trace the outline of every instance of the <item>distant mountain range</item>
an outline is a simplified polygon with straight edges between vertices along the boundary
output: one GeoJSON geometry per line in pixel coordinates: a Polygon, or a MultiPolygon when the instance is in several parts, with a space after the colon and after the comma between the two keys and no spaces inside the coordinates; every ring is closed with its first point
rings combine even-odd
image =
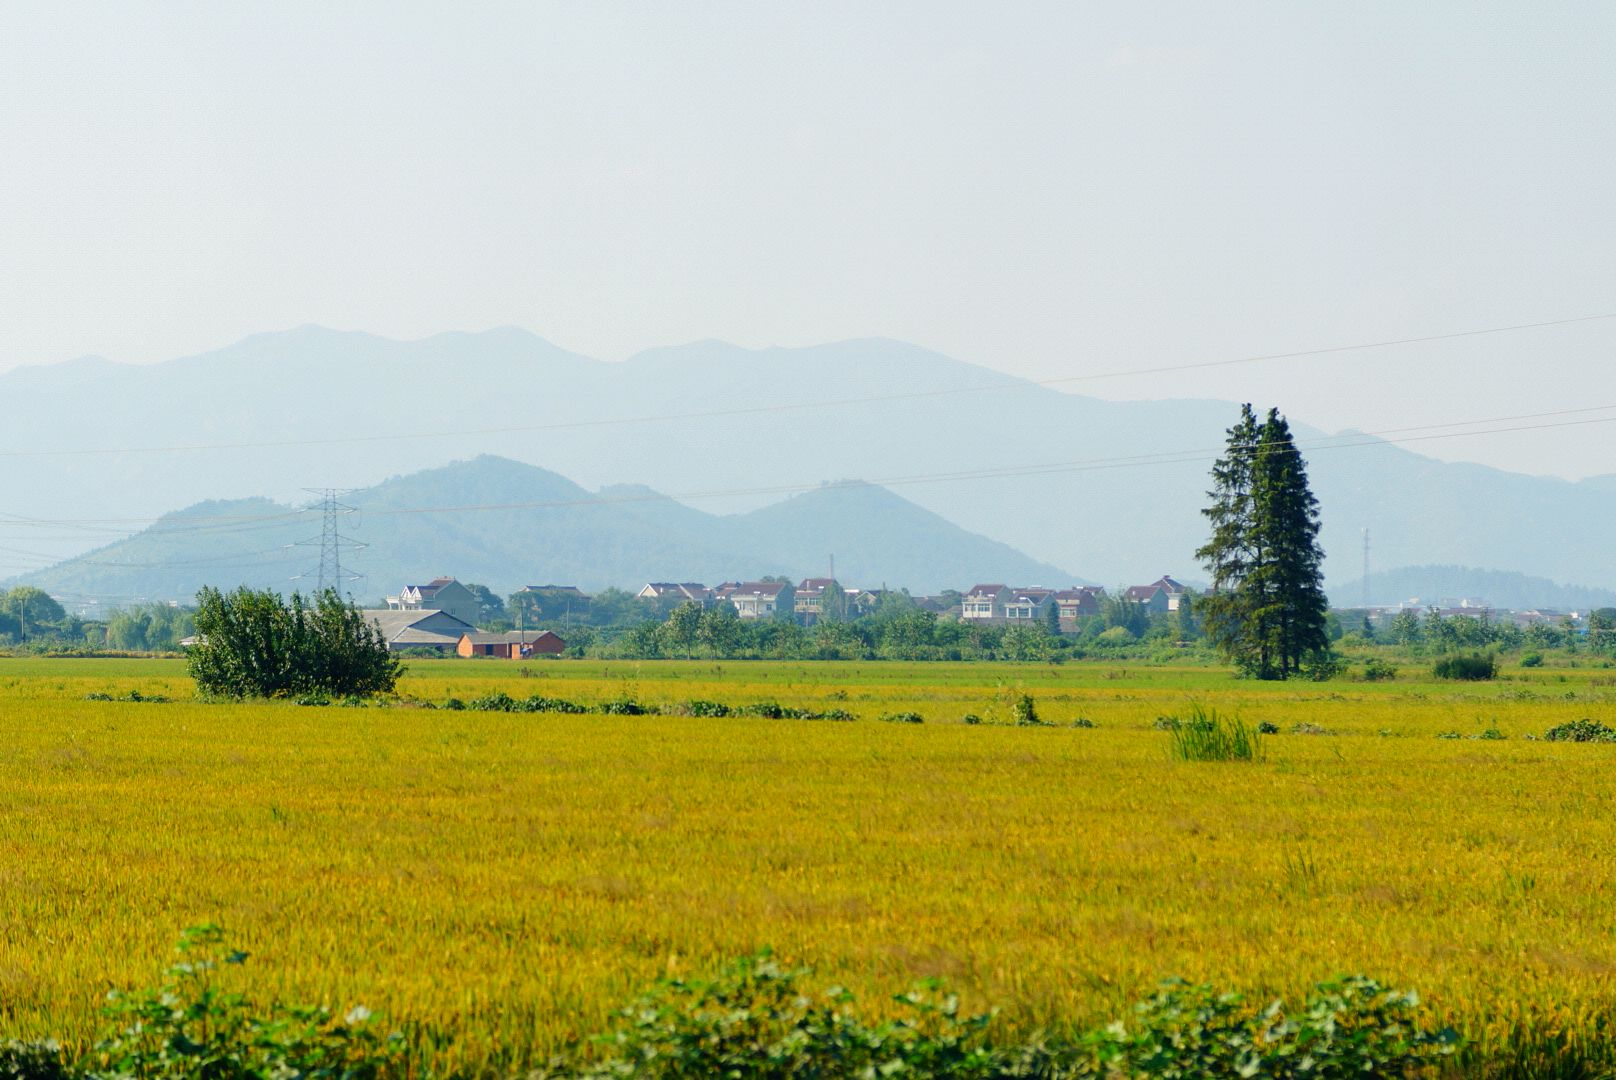
{"type": "MultiPolygon", "coordinates": [[[[1367,593],[1370,605],[1385,606],[1417,599],[1423,606],[1456,604],[1463,599],[1482,600],[1498,609],[1552,608],[1579,611],[1602,607],[1616,607],[1616,590],[1564,584],[1511,571],[1486,570],[1460,566],[1413,566],[1371,574],[1367,593]]],[[[1364,602],[1365,590],[1361,579],[1331,591],[1332,602],[1338,607],[1356,607],[1364,602]]]]}
{"type": "MultiPolygon", "coordinates": [[[[144,366],[89,359],[0,373],[6,421],[0,444],[1,564],[20,570],[88,550],[108,537],[203,499],[301,498],[304,487],[366,488],[392,477],[487,453],[556,470],[591,490],[644,483],[673,497],[624,514],[675,525],[690,513],[751,511],[828,480],[862,479],[895,491],[970,533],[993,537],[1038,560],[1108,584],[1194,574],[1209,467],[1237,410],[1232,403],[1198,400],[1112,402],[1060,392],[893,340],[859,340],[803,348],[750,350],[714,341],[653,350],[619,363],[591,360],[517,329],[445,334],[413,342],[309,327],[253,337],[204,355],[144,366]]],[[[1361,574],[1361,530],[1370,528],[1375,566],[1444,565],[1501,567],[1558,581],[1616,582],[1616,475],[1573,482],[1432,460],[1385,441],[1320,449],[1320,434],[1292,415],[1322,507],[1328,579],[1335,585],[1361,574]]],[[[799,564],[793,548],[774,553],[771,565],[799,564]]],[[[450,560],[450,552],[420,551],[430,567],[450,560]]],[[[822,566],[831,544],[815,543],[812,566],[822,566]]],[[[939,572],[911,578],[912,587],[948,579],[939,572]]]]}
{"type": "MultiPolygon", "coordinates": [[[[553,472],[501,458],[485,456],[402,477],[342,497],[357,513],[341,518],[342,533],[368,546],[345,554],[349,567],[364,571],[365,581],[349,587],[357,597],[372,600],[442,573],[489,585],[502,595],[529,583],[635,587],[649,580],[717,582],[778,573],[796,578],[825,574],[833,555],[839,579],[860,586],[901,585],[925,592],[967,587],[978,580],[1074,583],[1073,575],[958,527],[882,488],[860,483],[826,486],[747,513],[719,517],[692,509],[644,487],[619,486],[594,494],[553,472]]],[[[319,535],[321,516],[261,498],[205,502],[169,515],[137,535],[27,577],[58,595],[189,600],[203,584],[293,588],[292,577],[319,562],[319,547],[302,543],[319,535]]]]}

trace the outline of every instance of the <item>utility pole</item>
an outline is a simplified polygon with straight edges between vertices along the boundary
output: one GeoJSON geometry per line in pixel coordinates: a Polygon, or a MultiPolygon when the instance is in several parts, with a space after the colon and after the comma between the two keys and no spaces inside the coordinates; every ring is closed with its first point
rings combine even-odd
{"type": "Polygon", "coordinates": [[[320,555],[317,569],[297,575],[292,580],[306,580],[312,577],[316,580],[316,594],[322,593],[328,588],[343,594],[345,585],[362,579],[364,575],[351,571],[344,572],[341,563],[343,549],[356,553],[368,546],[342,534],[339,528],[339,518],[357,512],[356,508],[339,502],[338,497],[346,492],[334,488],[316,489],[304,489],[320,498],[318,505],[322,516],[322,527],[320,535],[297,542],[297,546],[319,547],[320,555]]]}
{"type": "Polygon", "coordinates": [[[1368,527],[1363,527],[1362,534],[1363,558],[1361,588],[1362,594],[1361,598],[1363,607],[1367,611],[1370,606],[1370,585],[1369,581],[1370,569],[1370,531],[1368,527]]]}

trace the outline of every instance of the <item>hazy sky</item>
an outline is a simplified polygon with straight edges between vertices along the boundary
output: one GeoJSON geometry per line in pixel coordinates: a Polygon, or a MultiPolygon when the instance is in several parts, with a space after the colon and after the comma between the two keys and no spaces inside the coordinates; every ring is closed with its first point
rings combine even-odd
{"type": "MultiPolygon", "coordinates": [[[[1056,378],[1616,311],[1616,4],[1261,4],[886,3],[130,4],[9,3],[0,19],[0,368],[92,353],[141,362],[205,350],[254,332],[312,322],[403,337],[516,323],[577,351],[617,359],[646,347],[714,336],[754,346],[890,335],[1020,375],[1056,378]]],[[[1252,397],[1323,428],[1381,429],[1616,403],[1616,320],[1393,349],[1073,385],[1106,397],[1252,397]]],[[[1422,445],[1427,452],[1570,476],[1616,471],[1616,422],[1422,445]]]]}

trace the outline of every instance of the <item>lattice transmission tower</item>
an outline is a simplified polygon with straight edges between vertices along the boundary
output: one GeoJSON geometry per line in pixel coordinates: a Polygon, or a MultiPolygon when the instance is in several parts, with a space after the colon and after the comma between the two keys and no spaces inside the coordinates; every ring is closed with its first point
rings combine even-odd
{"type": "Polygon", "coordinates": [[[306,513],[318,507],[322,515],[321,535],[297,542],[297,546],[318,547],[320,552],[318,567],[295,576],[294,581],[315,579],[317,593],[322,593],[329,587],[341,594],[347,593],[346,586],[363,579],[364,575],[351,570],[345,571],[342,565],[343,551],[356,552],[364,549],[367,545],[343,534],[338,525],[342,517],[358,512],[356,508],[340,502],[339,497],[347,492],[341,489],[329,488],[321,489],[309,488],[305,490],[319,498],[318,503],[304,509],[306,513]]]}

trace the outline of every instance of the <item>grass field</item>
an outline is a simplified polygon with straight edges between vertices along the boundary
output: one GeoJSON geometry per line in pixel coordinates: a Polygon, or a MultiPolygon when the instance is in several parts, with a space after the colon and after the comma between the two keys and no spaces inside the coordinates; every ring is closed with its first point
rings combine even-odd
{"type": "Polygon", "coordinates": [[[91,1037],[106,989],[150,982],[183,926],[218,920],[247,951],[264,990],[427,1020],[452,1040],[433,1052],[439,1065],[522,1062],[599,1028],[606,1013],[663,972],[700,972],[766,944],[871,998],[936,974],[1020,1027],[1068,1028],[1114,1015],[1168,974],[1264,992],[1296,991],[1335,973],[1359,971],[1420,990],[1435,1011],[1484,1041],[1501,1042],[1516,1022],[1589,1034],[1616,1001],[1616,747],[1526,740],[1563,720],[1616,714],[1616,682],[1602,669],[1512,671],[1498,683],[1247,683],[1216,670],[1083,665],[643,662],[419,662],[400,689],[420,699],[537,694],[583,702],[764,702],[852,711],[856,723],[193,703],[182,663],[152,660],[0,660],[0,1035],[91,1037]],[[1174,763],[1155,721],[1196,702],[1279,728],[1260,763],[1174,763]],[[1023,692],[1054,727],[1003,725],[1023,692]],[[170,703],[84,700],[134,690],[170,703]],[[924,725],[873,722],[900,710],[921,713],[924,725]]]}

